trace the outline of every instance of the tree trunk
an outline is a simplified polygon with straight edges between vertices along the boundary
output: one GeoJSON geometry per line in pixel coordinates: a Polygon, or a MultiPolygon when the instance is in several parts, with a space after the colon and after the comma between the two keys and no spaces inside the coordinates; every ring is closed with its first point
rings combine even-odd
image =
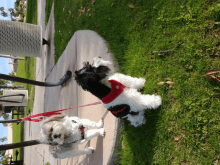
{"type": "Polygon", "coordinates": [[[40,144],[41,143],[37,140],[33,140],[29,141],[25,141],[17,143],[6,144],[4,145],[0,145],[0,151],[8,150],[11,149],[24,147],[29,146],[40,144]]]}

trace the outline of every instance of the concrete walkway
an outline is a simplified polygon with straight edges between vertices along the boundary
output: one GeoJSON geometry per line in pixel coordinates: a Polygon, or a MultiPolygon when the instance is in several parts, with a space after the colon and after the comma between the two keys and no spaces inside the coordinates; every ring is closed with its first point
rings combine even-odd
{"type": "MultiPolygon", "coordinates": [[[[68,69],[74,73],[75,69],[78,69],[82,67],[84,61],[88,61],[91,63],[94,57],[99,56],[112,61],[112,56],[108,51],[107,43],[96,33],[94,31],[86,30],[77,31],[70,40],[65,50],[56,65],[54,65],[54,46],[53,42],[54,28],[53,8],[52,10],[46,31],[45,30],[45,0],[38,0],[38,24],[42,26],[44,38],[50,41],[50,47],[44,45],[42,52],[42,58],[37,58],[36,69],[36,80],[51,82],[58,82],[68,69]]],[[[90,145],[95,149],[95,153],[91,155],[85,155],[77,157],[60,160],[59,159],[55,159],[49,154],[48,146],[43,144],[27,147],[24,150],[24,161],[25,165],[44,165],[48,162],[52,165],[71,165],[75,164],[86,165],[105,165],[110,163],[114,149],[118,126],[118,119],[114,117],[111,113],[108,113],[104,121],[104,128],[106,131],[106,138],[98,137],[91,140],[90,145]]],[[[99,100],[88,92],[83,91],[76,83],[73,77],[65,84],[67,85],[63,87],[35,87],[35,99],[33,113],[34,114],[82,105],[99,101],[99,100]]],[[[101,104],[82,108],[73,109],[64,112],[64,114],[72,116],[78,116],[81,118],[86,118],[98,122],[105,112],[106,110],[101,104]]],[[[40,130],[40,123],[28,122],[24,122],[24,140],[29,140],[38,139],[40,130]]],[[[77,148],[85,148],[86,142],[77,148]]]]}

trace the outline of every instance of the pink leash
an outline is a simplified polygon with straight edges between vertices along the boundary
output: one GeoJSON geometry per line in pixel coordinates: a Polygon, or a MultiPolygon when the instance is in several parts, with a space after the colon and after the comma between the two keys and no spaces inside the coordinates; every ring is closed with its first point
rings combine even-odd
{"type": "Polygon", "coordinates": [[[26,120],[30,121],[37,122],[44,120],[42,119],[44,118],[39,116],[51,117],[50,116],[62,114],[59,112],[63,111],[76,108],[81,107],[89,106],[94,105],[101,104],[101,102],[94,102],[96,103],[88,104],[86,105],[73,107],[59,110],[52,111],[38,114],[30,116],[24,117],[26,118],[21,118],[20,121],[28,121],[26,120]],[[34,117],[41,117],[36,119],[32,119],[32,118],[36,118],[34,117]]]}

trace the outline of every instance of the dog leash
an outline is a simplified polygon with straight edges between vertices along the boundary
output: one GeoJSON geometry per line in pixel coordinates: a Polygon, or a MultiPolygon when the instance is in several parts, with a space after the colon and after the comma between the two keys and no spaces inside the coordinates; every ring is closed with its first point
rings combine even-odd
{"type": "Polygon", "coordinates": [[[106,111],[102,117],[101,119],[104,120],[104,119],[108,113],[109,111],[107,109],[106,111]]]}
{"type": "MultiPolygon", "coordinates": [[[[84,107],[94,105],[101,104],[101,102],[96,102],[94,103],[88,104],[86,105],[73,107],[59,110],[56,110],[48,112],[40,113],[35,115],[24,117],[26,118],[20,118],[20,122],[23,121],[28,121],[39,122],[43,120],[43,117],[41,116],[50,117],[54,115],[58,115],[62,113],[59,112],[63,111],[76,108],[80,107],[84,107]],[[34,118],[36,119],[33,119],[34,118]]],[[[104,115],[102,118],[103,120],[107,114],[106,111],[104,115]]]]}

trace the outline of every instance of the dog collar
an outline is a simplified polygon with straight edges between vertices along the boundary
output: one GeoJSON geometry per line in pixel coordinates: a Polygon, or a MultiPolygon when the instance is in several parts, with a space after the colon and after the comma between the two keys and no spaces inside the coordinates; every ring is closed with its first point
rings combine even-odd
{"type": "Polygon", "coordinates": [[[81,134],[81,140],[84,139],[85,139],[84,136],[85,135],[84,128],[86,128],[82,126],[84,125],[80,126],[81,134]]]}
{"type": "MultiPolygon", "coordinates": [[[[81,140],[86,139],[84,137],[85,133],[84,128],[85,128],[82,124],[79,128],[81,132],[81,140]]],[[[74,120],[72,120],[73,123],[78,123],[74,120]]],[[[72,142],[75,143],[77,141],[72,142]]]]}
{"type": "Polygon", "coordinates": [[[127,87],[125,86],[119,82],[115,80],[109,80],[109,81],[111,84],[111,92],[106,96],[101,99],[104,104],[107,104],[111,102],[117,98],[117,97],[125,90],[123,89],[127,87]]]}

